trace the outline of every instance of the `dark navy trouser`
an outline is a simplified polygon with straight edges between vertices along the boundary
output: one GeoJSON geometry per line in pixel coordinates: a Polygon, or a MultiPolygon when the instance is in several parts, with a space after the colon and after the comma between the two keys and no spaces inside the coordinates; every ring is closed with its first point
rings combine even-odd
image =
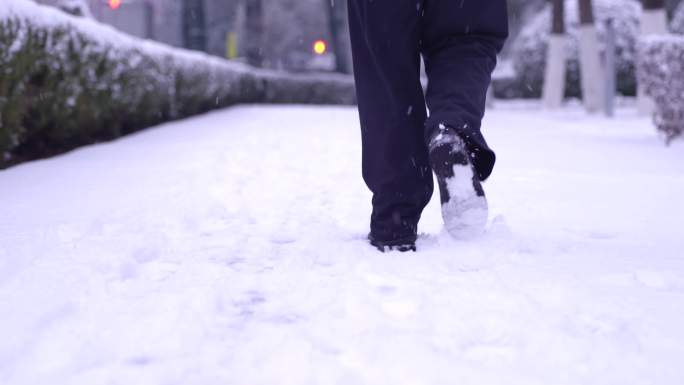
{"type": "Polygon", "coordinates": [[[349,0],[350,27],[356,85],[362,134],[363,178],[373,194],[373,211],[371,219],[371,232],[376,239],[388,241],[415,235],[422,211],[433,194],[433,177],[428,161],[427,140],[439,125],[443,124],[456,130],[465,141],[480,179],[485,180],[491,173],[496,159],[479,130],[484,113],[486,94],[496,62],[496,57],[508,35],[506,0],[349,0]],[[425,96],[420,83],[420,57],[422,53],[429,82],[425,96]]]}

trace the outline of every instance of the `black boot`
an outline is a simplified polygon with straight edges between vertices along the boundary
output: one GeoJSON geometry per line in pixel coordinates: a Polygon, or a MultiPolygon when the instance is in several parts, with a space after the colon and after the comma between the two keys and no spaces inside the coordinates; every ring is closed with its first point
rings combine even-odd
{"type": "Polygon", "coordinates": [[[394,250],[402,252],[415,251],[417,250],[415,244],[417,236],[412,236],[394,240],[388,241],[383,241],[376,239],[372,234],[368,234],[368,239],[371,245],[377,248],[380,252],[394,251],[394,250]]]}
{"type": "Polygon", "coordinates": [[[428,145],[431,166],[437,177],[440,193],[442,214],[446,229],[454,238],[469,238],[483,231],[487,221],[488,213],[488,206],[484,191],[477,173],[473,165],[464,141],[449,127],[440,125],[431,138],[428,145]]]}

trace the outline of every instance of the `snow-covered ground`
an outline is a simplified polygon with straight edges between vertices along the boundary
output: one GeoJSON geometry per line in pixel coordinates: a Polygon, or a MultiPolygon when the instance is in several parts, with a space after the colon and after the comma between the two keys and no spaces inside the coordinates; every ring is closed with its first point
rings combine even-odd
{"type": "Polygon", "coordinates": [[[487,186],[492,211],[488,234],[468,242],[453,241],[443,232],[435,200],[425,213],[418,253],[378,253],[365,243],[370,197],[360,177],[360,137],[355,109],[312,107],[239,107],[160,127],[111,143],[84,148],[58,158],[25,164],[0,173],[0,383],[9,385],[102,384],[240,384],[540,384],[648,384],[684,384],[684,142],[665,147],[648,120],[623,109],[615,120],[586,116],[578,107],[547,114],[531,104],[499,104],[486,118],[485,131],[500,160],[487,186]]]}

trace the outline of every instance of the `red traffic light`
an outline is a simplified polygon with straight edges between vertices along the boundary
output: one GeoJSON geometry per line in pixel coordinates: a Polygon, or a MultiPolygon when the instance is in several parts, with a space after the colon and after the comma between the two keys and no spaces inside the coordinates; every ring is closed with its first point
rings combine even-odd
{"type": "Polygon", "coordinates": [[[108,0],[108,4],[111,9],[115,10],[119,8],[120,8],[121,4],[121,0],[108,0]]]}

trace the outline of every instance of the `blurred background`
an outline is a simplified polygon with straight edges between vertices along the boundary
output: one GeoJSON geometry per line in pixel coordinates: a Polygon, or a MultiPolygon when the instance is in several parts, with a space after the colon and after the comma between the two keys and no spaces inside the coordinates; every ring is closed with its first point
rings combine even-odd
{"type": "MultiPolygon", "coordinates": [[[[127,33],[178,47],[201,51],[219,57],[244,61],[258,67],[296,72],[332,72],[351,73],[352,67],[347,25],[346,0],[62,0],[36,0],[41,3],[58,6],[77,14],[86,15],[127,33]]],[[[550,23],[550,11],[546,8],[563,1],[541,0],[509,0],[510,38],[503,53],[495,79],[494,93],[500,98],[541,98],[546,47],[550,23]]],[[[616,21],[618,58],[618,92],[631,97],[636,94],[634,55],[640,20],[639,0],[595,0],[592,5],[598,22],[599,40],[604,41],[603,22],[610,19],[616,21]]],[[[567,96],[581,96],[577,48],[571,46],[568,67],[568,78],[565,92],[567,96]]],[[[684,33],[684,7],[678,8],[682,0],[651,1],[665,7],[673,33],[684,33]]],[[[571,39],[576,39],[580,22],[576,10],[578,1],[569,0],[564,3],[567,31],[571,39]]]]}
{"type": "MultiPolygon", "coordinates": [[[[331,44],[335,28],[340,28],[339,40],[345,43],[342,47],[337,47],[334,54],[341,50],[345,58],[349,56],[348,38],[346,32],[346,0],[273,0],[263,1],[241,0],[36,0],[43,4],[75,7],[82,3],[88,6],[93,17],[99,21],[136,36],[155,40],[178,47],[200,50],[217,56],[230,58],[245,57],[248,37],[247,18],[256,18],[264,26],[263,53],[265,67],[299,71],[309,69],[313,46],[319,39],[331,44]]],[[[539,14],[550,1],[546,0],[508,0],[511,38],[503,56],[510,54],[512,44],[527,22],[539,14]]],[[[665,0],[667,11],[671,16],[683,0],[665,0]]],[[[615,0],[616,5],[629,0],[615,0]]],[[[331,70],[336,69],[331,65],[325,69],[331,70]]]]}
{"type": "MultiPolygon", "coordinates": [[[[355,104],[355,97],[347,16],[347,0],[3,0],[7,10],[0,14],[0,51],[11,53],[1,61],[6,75],[0,78],[0,88],[5,94],[0,102],[0,167],[102,140],[110,139],[154,125],[242,103],[355,104]],[[54,13],[53,6],[78,17],[54,13]],[[243,62],[257,69],[246,71],[243,62]]],[[[537,99],[545,109],[557,109],[569,102],[582,105],[587,112],[613,116],[614,106],[628,106],[642,116],[655,116],[654,122],[668,142],[683,133],[684,112],[681,99],[680,67],[660,65],[678,60],[684,44],[672,40],[684,34],[684,0],[508,0],[510,35],[493,76],[488,100],[537,99]]]]}
{"type": "Polygon", "coordinates": [[[135,36],[151,39],[173,46],[202,51],[218,57],[248,61],[260,67],[298,72],[307,71],[329,71],[350,72],[349,42],[347,37],[345,0],[271,0],[265,1],[229,0],[40,0],[39,3],[77,8],[79,3],[87,5],[93,18],[135,36]],[[337,38],[342,47],[335,47],[333,36],[337,38]],[[337,56],[341,59],[339,63],[334,62],[337,56]],[[259,48],[249,50],[253,45],[259,48]]]}

